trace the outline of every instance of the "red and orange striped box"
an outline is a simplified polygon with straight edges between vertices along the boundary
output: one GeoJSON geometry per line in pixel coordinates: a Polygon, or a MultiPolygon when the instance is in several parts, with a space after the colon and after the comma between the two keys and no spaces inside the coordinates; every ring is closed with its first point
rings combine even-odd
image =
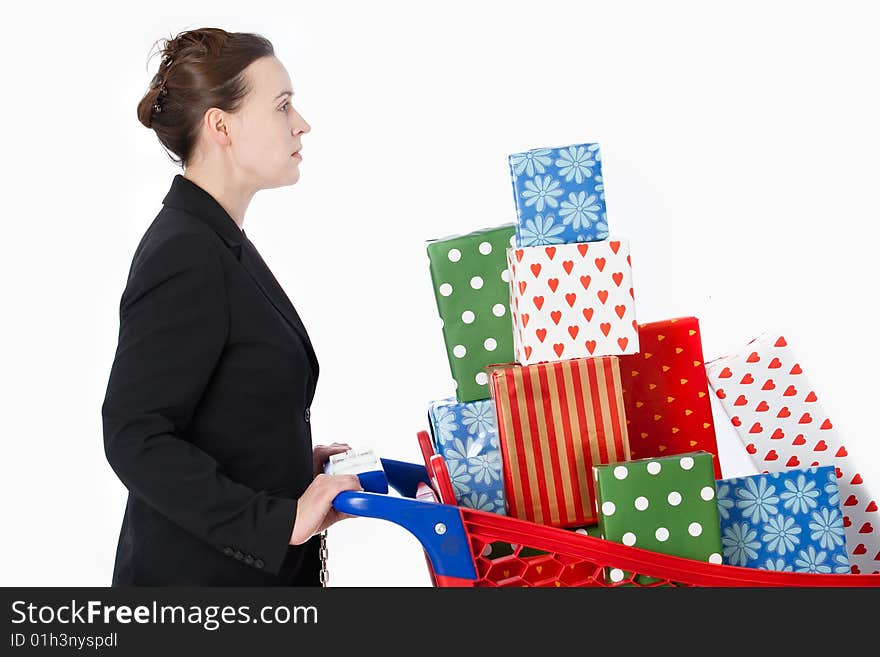
{"type": "Polygon", "coordinates": [[[592,472],[592,465],[629,460],[630,455],[618,360],[614,355],[541,363],[525,366],[513,364],[494,365],[487,368],[490,378],[489,387],[495,404],[508,515],[536,523],[562,527],[572,527],[592,524],[598,521],[592,472]]]}

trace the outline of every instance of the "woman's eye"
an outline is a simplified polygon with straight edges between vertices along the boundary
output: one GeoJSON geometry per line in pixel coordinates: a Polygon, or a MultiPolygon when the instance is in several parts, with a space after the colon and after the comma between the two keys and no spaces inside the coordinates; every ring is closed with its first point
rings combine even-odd
{"type": "Polygon", "coordinates": [[[290,106],[288,102],[286,102],[279,107],[279,110],[282,111],[286,112],[286,107],[290,106]]]}

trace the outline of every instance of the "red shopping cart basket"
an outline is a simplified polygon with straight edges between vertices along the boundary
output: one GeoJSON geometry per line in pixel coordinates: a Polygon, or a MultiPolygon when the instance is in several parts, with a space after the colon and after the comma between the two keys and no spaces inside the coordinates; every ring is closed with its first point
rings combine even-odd
{"type": "Polygon", "coordinates": [[[426,433],[421,431],[418,439],[428,466],[382,459],[389,483],[402,497],[365,492],[343,492],[334,499],[334,507],[345,513],[388,520],[404,527],[418,539],[424,550],[434,586],[483,587],[537,586],[544,587],[680,586],[745,587],[880,587],[880,574],[820,574],[781,572],[706,563],[632,547],[596,537],[456,505],[450,478],[443,457],[434,453],[426,433]],[[438,502],[415,498],[421,483],[430,485],[438,502]],[[617,582],[605,577],[615,568],[625,575],[617,582]]]}

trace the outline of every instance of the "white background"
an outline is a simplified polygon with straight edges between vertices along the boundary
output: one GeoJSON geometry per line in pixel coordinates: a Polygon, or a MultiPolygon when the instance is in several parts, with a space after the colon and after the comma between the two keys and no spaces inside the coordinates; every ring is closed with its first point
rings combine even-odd
{"type": "MultiPolygon", "coordinates": [[[[259,192],[247,212],[244,227],[295,304],[310,333],[322,368],[312,413],[315,442],[346,441],[397,459],[419,462],[416,432],[426,427],[427,403],[453,393],[429,273],[424,240],[514,221],[507,154],[538,147],[597,141],[602,149],[611,233],[630,239],[639,321],[695,314],[701,322],[706,360],[737,348],[767,328],[785,333],[867,481],[880,491],[880,455],[876,425],[877,233],[880,136],[877,88],[878,23],[855,3],[739,2],[724,10],[711,3],[556,2],[426,3],[178,2],[159,5],[31,3],[7,24],[2,43],[3,212],[2,269],[2,528],[0,582],[4,585],[109,585],[126,492],[104,459],[100,410],[117,341],[119,302],[135,247],[178,171],[134,112],[159,62],[147,57],[156,39],[206,25],[261,33],[273,42],[292,79],[299,110],[313,126],[305,137],[301,180],[293,187],[259,192]]],[[[407,532],[382,520],[353,519],[335,525],[330,532],[331,584],[338,586],[430,585],[421,547],[407,532]]],[[[752,472],[720,408],[715,408],[722,462],[727,477],[752,472]]]]}

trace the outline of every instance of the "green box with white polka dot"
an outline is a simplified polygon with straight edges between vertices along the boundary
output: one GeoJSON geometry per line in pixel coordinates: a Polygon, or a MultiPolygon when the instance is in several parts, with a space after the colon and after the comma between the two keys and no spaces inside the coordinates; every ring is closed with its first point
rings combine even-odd
{"type": "MultiPolygon", "coordinates": [[[[722,544],[712,454],[701,451],[685,454],[642,459],[593,467],[600,530],[605,539],[653,551],[711,563],[721,563],[722,544]]],[[[606,574],[611,583],[629,580],[630,573],[611,567],[606,574]]],[[[637,583],[650,583],[650,578],[635,577],[637,583]]]]}
{"type": "Polygon", "coordinates": [[[514,360],[512,320],[510,314],[509,274],[507,269],[506,250],[513,242],[516,228],[512,223],[497,227],[482,229],[466,234],[429,241],[427,245],[432,280],[439,313],[443,324],[443,334],[452,375],[456,383],[456,397],[459,402],[482,400],[490,397],[485,369],[488,364],[510,362],[514,360]]]}

